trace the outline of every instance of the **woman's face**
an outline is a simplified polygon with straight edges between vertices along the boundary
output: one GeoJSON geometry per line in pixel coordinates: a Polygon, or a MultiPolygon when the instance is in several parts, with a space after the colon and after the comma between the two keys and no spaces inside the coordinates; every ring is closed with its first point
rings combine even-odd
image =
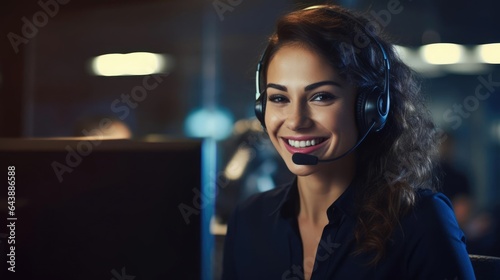
{"type": "MultiPolygon", "coordinates": [[[[302,153],[314,155],[321,159],[329,159],[341,155],[355,145],[358,134],[355,119],[355,110],[356,88],[343,80],[329,63],[319,55],[305,47],[294,45],[287,45],[280,48],[269,62],[267,73],[267,101],[265,115],[265,122],[271,141],[285,162],[292,173],[301,176],[307,176],[325,167],[325,163],[310,166],[306,165],[296,165],[292,160],[292,154],[297,153],[302,153]]],[[[340,163],[342,161],[336,161],[328,164],[340,163]]]]}

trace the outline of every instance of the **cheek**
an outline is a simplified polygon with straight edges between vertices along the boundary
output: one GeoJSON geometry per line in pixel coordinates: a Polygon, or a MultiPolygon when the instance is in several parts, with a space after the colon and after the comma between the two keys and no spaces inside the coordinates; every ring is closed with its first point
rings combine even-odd
{"type": "Polygon", "coordinates": [[[265,114],[264,118],[266,127],[269,133],[271,133],[273,131],[275,132],[279,127],[282,122],[282,119],[278,113],[279,112],[277,112],[271,108],[267,108],[265,114]]]}
{"type": "Polygon", "coordinates": [[[266,127],[267,133],[274,147],[275,147],[278,151],[280,147],[279,140],[277,137],[277,135],[279,131],[283,124],[283,120],[279,113],[271,110],[265,112],[265,118],[264,116],[266,127]]]}
{"type": "Polygon", "coordinates": [[[265,119],[266,129],[268,134],[270,138],[273,142],[273,144],[275,144],[276,134],[279,128],[279,121],[276,115],[271,113],[266,112],[265,119]]]}
{"type": "Polygon", "coordinates": [[[325,114],[321,116],[321,119],[318,119],[318,123],[323,124],[325,128],[335,133],[341,133],[347,137],[357,139],[357,126],[355,118],[354,110],[350,109],[346,109],[344,110],[340,110],[332,112],[329,114],[325,114]]]}

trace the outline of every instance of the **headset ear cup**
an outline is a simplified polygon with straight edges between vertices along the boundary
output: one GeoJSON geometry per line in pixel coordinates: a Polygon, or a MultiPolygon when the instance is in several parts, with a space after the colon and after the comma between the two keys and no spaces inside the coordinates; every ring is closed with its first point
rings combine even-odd
{"type": "Polygon", "coordinates": [[[356,119],[360,135],[364,134],[370,127],[374,121],[375,124],[372,130],[374,131],[378,131],[384,126],[385,122],[385,117],[380,114],[378,104],[381,99],[382,93],[379,87],[375,87],[371,88],[361,88],[359,91],[356,104],[356,119]]]}
{"type": "Polygon", "coordinates": [[[260,94],[255,103],[255,114],[257,118],[260,122],[263,128],[266,128],[264,119],[265,117],[265,110],[266,100],[264,92],[263,94],[260,94]]]}
{"type": "Polygon", "coordinates": [[[365,106],[367,94],[367,89],[365,88],[360,88],[358,92],[358,94],[356,102],[356,113],[355,111],[356,116],[356,120],[357,126],[359,131],[358,132],[360,135],[364,134],[366,130],[365,119],[365,106]]]}

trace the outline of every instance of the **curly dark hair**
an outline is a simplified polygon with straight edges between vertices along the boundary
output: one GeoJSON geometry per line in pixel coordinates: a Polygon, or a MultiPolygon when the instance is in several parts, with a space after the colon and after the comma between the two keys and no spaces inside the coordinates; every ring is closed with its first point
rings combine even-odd
{"type": "Polygon", "coordinates": [[[345,80],[357,86],[358,90],[376,86],[384,88],[384,58],[379,46],[374,42],[373,37],[382,45],[390,63],[390,85],[391,99],[390,110],[385,127],[377,133],[370,133],[362,144],[358,147],[357,160],[357,178],[362,178],[357,192],[356,203],[358,214],[355,236],[359,248],[354,253],[374,252],[373,265],[383,258],[390,235],[402,217],[410,211],[416,202],[416,190],[422,188],[435,190],[438,182],[434,173],[437,156],[437,136],[436,131],[413,71],[401,61],[392,45],[385,40],[378,31],[372,32],[377,23],[361,15],[335,5],[326,5],[309,9],[294,11],[278,19],[275,33],[271,36],[262,62],[262,78],[265,83],[268,62],[282,46],[293,44],[303,45],[317,52],[336,69],[345,80]]]}

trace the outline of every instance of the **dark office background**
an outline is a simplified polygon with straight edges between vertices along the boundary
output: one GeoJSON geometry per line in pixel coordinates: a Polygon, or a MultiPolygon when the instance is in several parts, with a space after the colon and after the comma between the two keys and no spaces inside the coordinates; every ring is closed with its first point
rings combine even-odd
{"type": "MultiPolygon", "coordinates": [[[[208,136],[217,141],[217,171],[222,174],[242,143],[249,143],[255,153],[266,152],[266,138],[242,121],[253,118],[254,82],[255,65],[278,16],[295,8],[333,1],[251,0],[188,0],[184,1],[162,0],[96,0],[46,1],[10,0],[2,2],[0,15],[0,137],[61,137],[74,136],[77,122],[88,117],[105,116],[120,118],[130,129],[135,139],[158,139],[208,136]],[[105,77],[92,74],[88,68],[91,58],[108,53],[129,53],[138,51],[165,54],[172,58],[170,68],[159,76],[160,82],[135,107],[117,112],[112,104],[144,81],[144,76],[105,77]],[[39,2],[58,3],[58,11],[19,45],[12,43],[12,32],[21,37],[25,18],[33,23],[33,16],[42,9],[39,2]],[[193,134],[192,129],[208,128],[206,135],[193,134]]],[[[419,68],[423,89],[436,123],[454,143],[452,167],[469,181],[470,190],[468,194],[474,201],[473,216],[480,217],[479,221],[494,227],[498,209],[500,172],[500,65],[468,62],[461,65],[419,68]],[[491,81],[489,97],[474,103],[473,98],[477,87],[485,81],[491,81]],[[444,116],[458,105],[470,108],[460,119],[461,123],[444,116]]],[[[384,30],[395,44],[406,47],[416,55],[421,45],[439,42],[461,44],[470,54],[476,45],[500,42],[499,21],[500,3],[496,1],[408,0],[341,0],[334,3],[371,14],[387,10],[389,5],[397,5],[401,11],[391,15],[384,30]]],[[[239,185],[227,183],[218,199],[237,200],[258,189],[238,190],[239,185]]],[[[269,162],[256,156],[250,159],[261,161],[249,166],[243,171],[251,174],[269,162]]],[[[490,239],[476,245],[479,253],[499,254],[482,249],[498,242],[490,239]]],[[[233,204],[222,201],[219,210],[229,212],[233,204]]],[[[270,176],[276,183],[286,179],[273,172],[270,176]]],[[[282,163],[275,163],[273,170],[281,171],[282,163]]],[[[222,225],[227,213],[218,213],[222,225]]]]}

